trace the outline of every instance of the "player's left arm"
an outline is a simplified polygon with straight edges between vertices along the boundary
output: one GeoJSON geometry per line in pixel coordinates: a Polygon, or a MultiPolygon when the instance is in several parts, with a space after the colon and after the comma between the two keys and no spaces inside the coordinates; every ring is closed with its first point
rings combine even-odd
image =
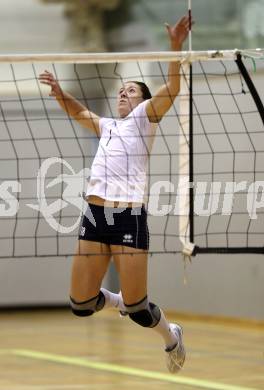
{"type": "MultiPolygon", "coordinates": [[[[159,122],[166,113],[169,110],[173,103],[180,90],[180,61],[174,61],[169,63],[168,77],[167,81],[148,102],[146,108],[146,112],[150,122],[159,122]]],[[[171,51],[181,51],[183,43],[187,37],[189,31],[190,21],[188,16],[184,16],[173,26],[166,24],[167,29],[171,45],[171,51]]]]}

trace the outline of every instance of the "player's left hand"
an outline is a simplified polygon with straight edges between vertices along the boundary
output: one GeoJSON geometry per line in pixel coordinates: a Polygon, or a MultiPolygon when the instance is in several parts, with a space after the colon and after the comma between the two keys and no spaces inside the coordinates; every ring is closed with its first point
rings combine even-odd
{"type": "MultiPolygon", "coordinates": [[[[181,18],[174,26],[171,26],[167,23],[165,23],[171,43],[172,47],[176,49],[179,48],[180,50],[183,43],[187,37],[189,33],[190,22],[189,18],[190,17],[186,15],[181,18]]],[[[195,24],[194,23],[191,19],[191,25],[195,24]]]]}

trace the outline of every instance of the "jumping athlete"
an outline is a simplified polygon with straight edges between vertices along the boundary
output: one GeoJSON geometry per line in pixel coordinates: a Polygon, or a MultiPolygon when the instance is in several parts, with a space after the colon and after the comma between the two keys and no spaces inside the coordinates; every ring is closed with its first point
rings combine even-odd
{"type": "MultiPolygon", "coordinates": [[[[104,308],[115,307],[121,312],[128,315],[132,320],[141,326],[151,328],[163,337],[165,345],[165,354],[169,371],[175,373],[181,369],[185,360],[185,349],[183,343],[182,328],[177,324],[168,323],[161,309],[147,298],[147,271],[149,240],[146,211],[144,205],[144,196],[147,165],[157,125],[172,105],[180,90],[180,62],[174,61],[169,63],[168,80],[153,97],[145,84],[137,81],[125,82],[119,90],[117,101],[118,118],[100,118],[68,93],[62,90],[52,73],[46,71],[39,76],[40,82],[51,87],[50,95],[55,97],[63,110],[82,125],[95,133],[100,139],[98,149],[91,168],[91,173],[86,196],[88,207],[82,221],[76,253],[73,260],[70,298],[70,302],[73,313],[78,316],[90,316],[104,308]],[[120,294],[115,294],[101,287],[102,281],[112,256],[119,276],[121,289],[120,294]]],[[[180,51],[189,31],[190,21],[189,16],[184,16],[173,26],[166,24],[172,50],[180,51]]]]}

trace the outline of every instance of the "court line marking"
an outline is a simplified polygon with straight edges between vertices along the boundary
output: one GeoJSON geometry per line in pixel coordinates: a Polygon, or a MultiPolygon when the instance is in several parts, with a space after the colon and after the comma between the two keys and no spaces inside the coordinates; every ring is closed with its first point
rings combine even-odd
{"type": "Polygon", "coordinates": [[[90,361],[84,358],[72,357],[63,355],[53,354],[38,351],[21,349],[10,349],[9,353],[16,356],[39,360],[69,365],[73,365],[103,371],[114,373],[134,376],[138,377],[182,384],[210,390],[257,390],[259,389],[246,387],[230,385],[222,383],[222,384],[214,382],[181,376],[175,376],[171,374],[167,374],[160,372],[151,371],[108,363],[90,361]]]}
{"type": "MultiPolygon", "coordinates": [[[[85,390],[90,389],[97,389],[109,388],[109,383],[91,384],[86,383],[86,384],[79,385],[73,384],[67,385],[63,384],[59,385],[58,384],[40,385],[3,385],[3,387],[0,383],[0,390],[65,390],[63,389],[73,390],[73,386],[74,386],[74,390],[85,389],[85,390]]],[[[155,384],[157,383],[153,381],[149,383],[151,384],[155,384]]],[[[110,386],[112,386],[111,383],[110,386]]]]}
{"type": "MultiPolygon", "coordinates": [[[[65,389],[72,390],[74,385],[74,390],[82,389],[86,389],[87,390],[87,386],[91,387],[91,385],[83,384],[85,385],[77,385],[73,384],[69,385],[56,385],[50,384],[52,385],[14,385],[16,386],[9,385],[5,385],[2,388],[0,384],[0,389],[9,390],[61,390],[65,389]]],[[[97,390],[98,388],[98,383],[96,386],[97,390]]],[[[96,387],[94,386],[92,385],[92,387],[96,387]]],[[[100,386],[101,388],[101,383],[100,386]]]]}

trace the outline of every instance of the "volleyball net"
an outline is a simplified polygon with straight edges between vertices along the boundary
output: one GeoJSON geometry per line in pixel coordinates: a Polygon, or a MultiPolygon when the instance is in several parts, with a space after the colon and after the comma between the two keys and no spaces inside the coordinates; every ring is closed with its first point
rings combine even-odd
{"type": "Polygon", "coordinates": [[[147,204],[150,235],[150,253],[184,253],[189,255],[199,253],[264,253],[263,238],[264,214],[264,111],[262,102],[264,93],[263,80],[264,73],[263,52],[259,50],[246,51],[159,53],[128,53],[71,55],[0,56],[0,238],[0,258],[51,256],[71,256],[74,252],[80,222],[87,205],[82,196],[86,188],[91,165],[98,146],[98,138],[71,118],[60,108],[56,99],[49,97],[49,88],[38,83],[38,75],[46,69],[53,73],[63,88],[91,110],[104,117],[116,117],[116,92],[123,82],[131,80],[145,81],[153,94],[167,80],[168,61],[181,60],[181,91],[170,110],[159,123],[149,161],[147,179],[147,204]]]}

